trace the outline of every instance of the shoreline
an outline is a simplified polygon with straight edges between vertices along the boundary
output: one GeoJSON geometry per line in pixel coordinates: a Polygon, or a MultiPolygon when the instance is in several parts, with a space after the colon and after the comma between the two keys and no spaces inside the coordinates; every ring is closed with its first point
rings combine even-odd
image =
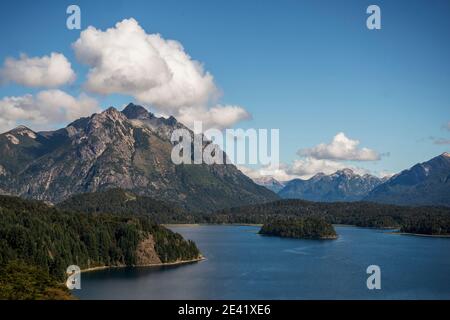
{"type": "Polygon", "coordinates": [[[126,268],[149,268],[153,267],[170,266],[180,265],[193,263],[200,262],[205,260],[207,259],[203,256],[200,257],[195,259],[189,260],[184,260],[172,262],[161,263],[155,264],[139,265],[135,265],[127,266],[129,265],[107,266],[100,266],[88,268],[80,270],[81,273],[93,272],[107,269],[126,268]]]}
{"type": "MultiPolygon", "coordinates": [[[[262,227],[264,224],[247,224],[243,223],[215,224],[202,223],[196,224],[186,224],[180,223],[178,224],[163,224],[163,226],[170,227],[187,227],[210,226],[249,226],[262,227]]],[[[384,233],[397,235],[414,236],[422,237],[441,238],[450,238],[450,234],[448,235],[442,235],[420,234],[416,233],[398,232],[389,232],[384,233]]],[[[364,227],[355,225],[345,224],[331,224],[335,227],[351,227],[358,228],[371,229],[385,231],[400,229],[397,227],[364,227]]],[[[332,240],[332,238],[327,238],[325,239],[318,239],[321,240],[332,240]]],[[[337,236],[336,240],[339,237],[337,236]]]]}
{"type": "Polygon", "coordinates": [[[402,235],[409,236],[425,237],[438,238],[450,238],[450,235],[441,235],[423,234],[414,233],[400,232],[388,232],[388,234],[402,235]]]}
{"type": "Polygon", "coordinates": [[[264,225],[262,224],[240,223],[193,223],[195,224],[187,223],[172,223],[168,224],[161,224],[162,226],[167,227],[191,227],[210,226],[251,226],[260,227],[264,225]]]}

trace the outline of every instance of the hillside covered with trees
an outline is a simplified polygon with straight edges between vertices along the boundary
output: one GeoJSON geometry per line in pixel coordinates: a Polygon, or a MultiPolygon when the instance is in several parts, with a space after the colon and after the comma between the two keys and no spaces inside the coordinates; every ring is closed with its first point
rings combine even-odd
{"type": "Polygon", "coordinates": [[[287,199],[263,204],[233,208],[219,211],[212,215],[203,217],[210,223],[266,223],[278,219],[313,217],[321,218],[332,224],[347,224],[362,227],[385,228],[401,228],[403,232],[417,233],[435,235],[450,235],[450,207],[413,207],[390,205],[367,202],[346,202],[326,203],[287,199]]]}
{"type": "Polygon", "coordinates": [[[136,196],[129,192],[118,189],[113,189],[106,192],[78,195],[73,197],[58,205],[60,209],[92,213],[100,213],[119,214],[123,212],[128,214],[148,216],[158,223],[200,223],[223,224],[235,223],[254,224],[263,224],[282,219],[312,217],[322,218],[327,222],[333,224],[348,224],[362,227],[385,228],[401,228],[406,232],[440,235],[450,234],[450,207],[428,206],[414,207],[384,204],[369,202],[315,202],[293,199],[287,199],[254,205],[236,207],[213,212],[187,212],[171,204],[158,201],[148,197],[136,196]]]}
{"type": "MultiPolygon", "coordinates": [[[[88,214],[63,211],[47,205],[42,202],[24,200],[16,197],[0,196],[0,268],[7,268],[12,261],[20,261],[21,265],[36,267],[37,272],[43,272],[56,280],[61,281],[65,278],[66,268],[71,265],[77,265],[82,269],[100,266],[125,266],[142,265],[148,253],[153,254],[152,260],[155,264],[194,260],[200,258],[200,252],[192,241],[183,240],[182,236],[154,223],[150,217],[135,215],[88,214]]],[[[2,286],[6,286],[5,279],[15,282],[13,274],[11,278],[2,277],[2,286]]]]}

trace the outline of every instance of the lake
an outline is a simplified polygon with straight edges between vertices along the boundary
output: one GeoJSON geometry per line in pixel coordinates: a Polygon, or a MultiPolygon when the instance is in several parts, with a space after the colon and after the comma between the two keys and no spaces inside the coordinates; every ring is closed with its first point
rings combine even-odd
{"type": "Polygon", "coordinates": [[[145,268],[120,268],[96,271],[82,274],[81,289],[72,292],[81,299],[450,299],[450,238],[434,238],[393,234],[385,230],[340,226],[335,226],[339,240],[304,240],[262,236],[257,234],[259,227],[249,226],[224,226],[204,225],[198,226],[178,226],[169,228],[196,242],[207,261],[185,265],[145,268]],[[367,290],[366,281],[369,276],[366,272],[368,265],[378,265],[381,269],[381,290],[367,290]]]}

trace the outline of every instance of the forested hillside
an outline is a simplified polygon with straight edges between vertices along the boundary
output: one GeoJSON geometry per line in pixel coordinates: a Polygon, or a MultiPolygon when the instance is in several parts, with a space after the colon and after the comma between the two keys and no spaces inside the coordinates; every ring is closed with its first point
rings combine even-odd
{"type": "Polygon", "coordinates": [[[446,207],[411,207],[381,204],[366,202],[344,202],[328,203],[312,202],[300,200],[281,200],[274,202],[258,205],[239,207],[218,211],[213,215],[205,216],[204,219],[211,223],[266,223],[278,219],[309,217],[319,217],[332,224],[348,224],[363,227],[388,228],[403,228],[404,232],[410,232],[428,234],[441,235],[450,234],[450,208],[446,207]]]}
{"type": "Polygon", "coordinates": [[[99,266],[139,265],[148,260],[150,254],[154,253],[153,262],[166,263],[199,258],[200,254],[194,242],[184,240],[182,236],[154,223],[152,219],[146,216],[136,216],[99,214],[95,215],[62,211],[38,201],[29,201],[7,196],[0,196],[0,265],[5,265],[12,260],[20,260],[30,265],[37,266],[60,280],[64,278],[66,268],[70,265],[78,265],[81,269],[99,266]]]}

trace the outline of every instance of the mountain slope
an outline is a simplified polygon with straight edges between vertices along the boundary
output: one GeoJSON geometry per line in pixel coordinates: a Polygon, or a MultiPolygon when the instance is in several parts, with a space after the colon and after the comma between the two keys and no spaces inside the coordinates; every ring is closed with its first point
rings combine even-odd
{"type": "Polygon", "coordinates": [[[257,178],[253,179],[256,184],[263,186],[272,191],[276,193],[277,193],[282,189],[283,189],[285,185],[284,183],[277,180],[272,177],[259,177],[261,178],[257,178]]]}
{"type": "Polygon", "coordinates": [[[22,135],[11,132],[0,135],[0,150],[6,150],[0,159],[0,192],[24,197],[53,202],[60,202],[75,194],[100,191],[115,188],[129,190],[136,194],[170,201],[191,210],[213,210],[239,204],[257,203],[277,199],[274,193],[256,184],[233,165],[175,165],[171,160],[172,145],[170,138],[173,129],[186,128],[174,118],[158,118],[142,107],[130,104],[121,113],[112,107],[100,113],[74,121],[65,128],[53,132],[31,133],[22,135]]]}
{"type": "Polygon", "coordinates": [[[370,201],[406,205],[441,205],[450,206],[450,153],[444,153],[424,163],[417,164],[409,169],[403,171],[377,187],[369,193],[365,200],[370,201]]]}
{"type": "Polygon", "coordinates": [[[284,188],[277,193],[283,198],[302,199],[312,201],[324,202],[343,201],[356,201],[360,200],[370,192],[375,187],[381,183],[382,179],[367,174],[362,176],[354,173],[351,169],[344,169],[330,175],[320,173],[307,180],[295,179],[288,182],[284,188]]]}

